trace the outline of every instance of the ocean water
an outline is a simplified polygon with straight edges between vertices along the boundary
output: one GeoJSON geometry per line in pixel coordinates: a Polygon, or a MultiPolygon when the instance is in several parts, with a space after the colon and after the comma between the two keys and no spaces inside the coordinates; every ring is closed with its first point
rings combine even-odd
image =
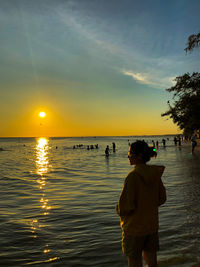
{"type": "Polygon", "coordinates": [[[158,254],[158,260],[159,266],[200,266],[200,158],[197,154],[192,156],[190,143],[183,143],[181,147],[174,147],[172,136],[165,136],[167,147],[163,148],[161,142],[163,136],[145,137],[58,138],[7,138],[0,138],[0,147],[5,150],[0,152],[0,214],[0,266],[65,266],[70,267],[83,266],[111,266],[115,267],[127,266],[127,261],[121,251],[121,231],[119,223],[119,218],[115,211],[115,205],[118,200],[123,184],[124,179],[131,168],[127,159],[128,141],[132,142],[138,139],[143,139],[151,144],[151,140],[159,140],[160,145],[157,158],[151,160],[151,164],[161,164],[167,166],[163,176],[163,181],[167,191],[167,202],[159,209],[160,221],[160,250],[158,254]],[[116,142],[116,151],[106,158],[104,152],[106,145],[112,146],[112,142],[116,142]],[[87,150],[85,146],[99,144],[99,149],[87,150]],[[73,145],[84,144],[81,148],[73,149],[73,145]]]}

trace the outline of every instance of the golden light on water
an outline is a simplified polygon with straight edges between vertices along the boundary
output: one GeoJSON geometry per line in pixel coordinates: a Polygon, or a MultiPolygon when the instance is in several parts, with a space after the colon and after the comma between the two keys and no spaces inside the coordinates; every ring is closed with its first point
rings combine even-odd
{"type": "Polygon", "coordinates": [[[48,205],[48,200],[45,196],[46,177],[45,174],[47,174],[49,166],[48,154],[49,152],[49,140],[46,138],[42,137],[37,139],[36,148],[36,173],[41,176],[40,177],[37,181],[39,183],[40,187],[40,188],[43,192],[42,196],[40,200],[42,211],[43,209],[43,215],[47,215],[50,213],[48,212],[51,208],[52,207],[48,205]]]}
{"type": "Polygon", "coordinates": [[[46,174],[48,170],[48,163],[49,165],[48,158],[48,152],[49,148],[48,143],[48,139],[44,138],[39,138],[38,140],[37,138],[36,153],[36,168],[37,174],[42,175],[46,174]]]}
{"type": "MultiPolygon", "coordinates": [[[[49,151],[49,141],[47,138],[41,137],[43,138],[38,138],[36,141],[36,157],[35,161],[36,165],[36,173],[37,173],[39,177],[38,176],[37,182],[41,191],[41,196],[39,200],[40,204],[40,208],[39,215],[41,212],[43,216],[49,215],[49,211],[51,208],[50,204],[49,206],[49,201],[46,196],[47,179],[47,175],[49,167],[49,161],[48,157],[49,151]]],[[[45,228],[43,224],[37,217],[30,222],[30,225],[33,236],[34,239],[38,237],[37,232],[45,228]]],[[[44,254],[48,254],[51,251],[48,245],[49,244],[46,244],[42,251],[44,254]]],[[[55,259],[50,258],[48,261],[54,261],[55,259]]]]}

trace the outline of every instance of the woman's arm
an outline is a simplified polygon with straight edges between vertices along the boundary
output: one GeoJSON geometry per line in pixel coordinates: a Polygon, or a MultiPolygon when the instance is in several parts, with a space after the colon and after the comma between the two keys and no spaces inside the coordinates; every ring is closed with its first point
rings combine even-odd
{"type": "Polygon", "coordinates": [[[126,216],[130,215],[134,212],[135,206],[135,190],[134,175],[130,174],[129,174],[125,180],[124,186],[122,191],[120,197],[118,204],[116,206],[116,211],[119,216],[126,216]]]}

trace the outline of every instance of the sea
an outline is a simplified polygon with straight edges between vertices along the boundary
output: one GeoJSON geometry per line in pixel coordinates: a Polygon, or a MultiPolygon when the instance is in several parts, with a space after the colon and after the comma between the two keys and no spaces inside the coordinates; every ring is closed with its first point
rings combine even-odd
{"type": "Polygon", "coordinates": [[[174,146],[173,136],[127,136],[125,137],[96,137],[50,138],[43,137],[37,138],[0,138],[0,214],[0,266],[7,267],[35,266],[100,267],[118,267],[127,266],[127,260],[121,250],[121,232],[118,215],[115,210],[115,206],[118,201],[125,177],[132,168],[129,163],[127,156],[129,144],[137,140],[145,140],[151,146],[153,140],[159,142],[156,158],[152,158],[149,164],[157,164],[166,166],[162,179],[167,191],[167,202],[159,208],[160,227],[159,231],[160,243],[160,250],[158,254],[158,266],[200,266],[200,154],[191,152],[191,143],[184,140],[180,146],[174,146]],[[105,149],[108,144],[111,150],[109,157],[105,157],[105,149]],[[112,142],[116,143],[116,152],[112,151],[112,142]],[[166,139],[166,148],[162,144],[162,138],[166,139]],[[98,149],[94,146],[98,144],[98,149]],[[94,149],[89,148],[93,145],[94,149]]]}

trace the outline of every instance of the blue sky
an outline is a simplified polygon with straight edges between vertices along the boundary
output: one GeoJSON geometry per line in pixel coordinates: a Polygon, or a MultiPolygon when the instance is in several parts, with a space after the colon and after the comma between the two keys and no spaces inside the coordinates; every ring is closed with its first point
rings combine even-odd
{"type": "Polygon", "coordinates": [[[199,18],[200,2],[196,0],[186,1],[151,1],[144,0],[140,1],[94,0],[88,1],[84,0],[60,1],[42,0],[28,1],[1,1],[0,15],[1,35],[0,51],[1,67],[0,75],[1,87],[0,112],[5,115],[1,118],[0,136],[32,136],[41,134],[39,124],[34,117],[34,111],[42,107],[49,115],[49,120],[42,132],[48,135],[68,136],[81,135],[116,135],[174,133],[178,131],[171,121],[161,118],[160,114],[167,109],[167,101],[172,97],[165,90],[173,85],[174,78],[187,72],[199,71],[199,50],[186,54],[184,50],[189,35],[199,32],[199,18]]]}

